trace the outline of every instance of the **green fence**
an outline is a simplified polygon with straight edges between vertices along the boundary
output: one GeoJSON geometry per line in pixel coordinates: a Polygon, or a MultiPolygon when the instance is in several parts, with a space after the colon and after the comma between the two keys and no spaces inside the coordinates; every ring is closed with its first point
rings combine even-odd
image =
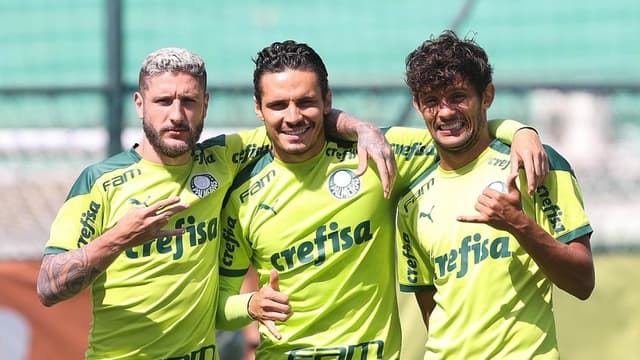
{"type": "Polygon", "coordinates": [[[473,35],[488,52],[494,66],[498,94],[490,116],[516,118],[538,127],[544,140],[564,152],[576,168],[585,196],[585,205],[595,224],[594,247],[617,250],[640,247],[640,226],[633,216],[640,202],[640,54],[640,44],[633,35],[640,33],[640,3],[636,0],[597,1],[583,0],[522,2],[503,0],[484,1],[452,0],[445,3],[428,0],[371,1],[365,0],[340,1],[230,0],[180,2],[164,0],[7,0],[0,2],[0,164],[0,189],[8,206],[0,210],[0,223],[11,243],[0,241],[0,249],[9,257],[32,257],[38,255],[51,221],[70,184],[83,166],[102,158],[109,151],[109,129],[113,130],[113,103],[122,106],[121,123],[114,124],[118,140],[122,126],[122,145],[128,148],[139,134],[139,120],[135,115],[131,100],[139,66],[147,53],[160,47],[177,46],[193,49],[207,61],[212,97],[207,122],[208,134],[257,125],[252,106],[252,59],[259,50],[274,41],[289,39],[310,43],[323,57],[328,67],[336,106],[381,125],[424,126],[410,107],[410,99],[403,82],[404,56],[431,35],[454,26],[460,35],[473,35]],[[113,79],[109,74],[121,74],[121,79],[113,79]],[[114,20],[114,7],[120,17],[114,20]]]}

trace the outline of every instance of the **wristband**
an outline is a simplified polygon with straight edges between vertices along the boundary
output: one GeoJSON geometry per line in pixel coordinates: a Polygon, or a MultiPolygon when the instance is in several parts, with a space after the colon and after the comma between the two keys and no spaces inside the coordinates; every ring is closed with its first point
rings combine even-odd
{"type": "Polygon", "coordinates": [[[247,302],[246,308],[247,312],[247,313],[251,319],[255,320],[259,320],[251,314],[249,307],[251,299],[252,299],[256,292],[252,292],[247,302]]]}

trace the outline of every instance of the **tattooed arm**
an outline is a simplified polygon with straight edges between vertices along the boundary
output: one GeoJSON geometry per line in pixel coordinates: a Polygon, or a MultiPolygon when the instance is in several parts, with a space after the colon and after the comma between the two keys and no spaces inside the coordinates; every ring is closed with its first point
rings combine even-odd
{"type": "Polygon", "coordinates": [[[174,197],[159,202],[148,207],[139,207],[130,209],[114,227],[81,248],[58,254],[44,255],[37,282],[37,292],[42,304],[46,306],[51,306],[59,302],[75,296],[92,283],[95,278],[109,267],[118,255],[128,248],[140,245],[158,237],[178,235],[184,233],[184,229],[161,230],[167,223],[172,215],[189,207],[187,204],[179,204],[180,198],[174,197]]]}
{"type": "Polygon", "coordinates": [[[76,250],[54,255],[46,255],[43,257],[37,283],[37,292],[42,304],[46,306],[50,306],[74,296],[89,285],[102,271],[90,265],[88,260],[87,249],[84,247],[76,250]]]}

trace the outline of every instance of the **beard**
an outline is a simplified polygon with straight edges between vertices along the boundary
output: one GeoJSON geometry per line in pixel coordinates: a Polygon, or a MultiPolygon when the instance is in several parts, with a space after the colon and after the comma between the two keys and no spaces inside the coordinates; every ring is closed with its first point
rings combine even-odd
{"type": "MultiPolygon", "coordinates": [[[[175,158],[185,154],[193,149],[198,141],[203,130],[204,121],[202,122],[195,128],[189,128],[189,137],[186,143],[171,145],[162,139],[161,135],[162,129],[158,130],[153,127],[147,121],[143,121],[143,130],[149,142],[158,153],[171,158],[175,158]]],[[[186,129],[183,126],[182,129],[186,129]]]]}

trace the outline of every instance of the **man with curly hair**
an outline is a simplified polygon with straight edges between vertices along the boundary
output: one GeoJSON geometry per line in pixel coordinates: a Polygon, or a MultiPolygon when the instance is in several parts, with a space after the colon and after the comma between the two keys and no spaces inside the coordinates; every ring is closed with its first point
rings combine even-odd
{"type": "Polygon", "coordinates": [[[402,291],[414,292],[428,330],[425,359],[557,359],[559,355],[551,297],[553,285],[580,299],[588,299],[594,287],[594,269],[590,245],[591,227],[584,210],[581,193],[570,165],[562,156],[547,146],[550,173],[532,195],[528,193],[525,174],[511,173],[507,166],[513,148],[489,134],[486,114],[495,96],[491,66],[484,50],[471,39],[460,40],[453,32],[446,31],[441,36],[428,40],[407,56],[406,63],[406,81],[412,93],[414,106],[423,118],[439,153],[437,163],[424,172],[399,202],[397,248],[400,287],[402,291]]]}

